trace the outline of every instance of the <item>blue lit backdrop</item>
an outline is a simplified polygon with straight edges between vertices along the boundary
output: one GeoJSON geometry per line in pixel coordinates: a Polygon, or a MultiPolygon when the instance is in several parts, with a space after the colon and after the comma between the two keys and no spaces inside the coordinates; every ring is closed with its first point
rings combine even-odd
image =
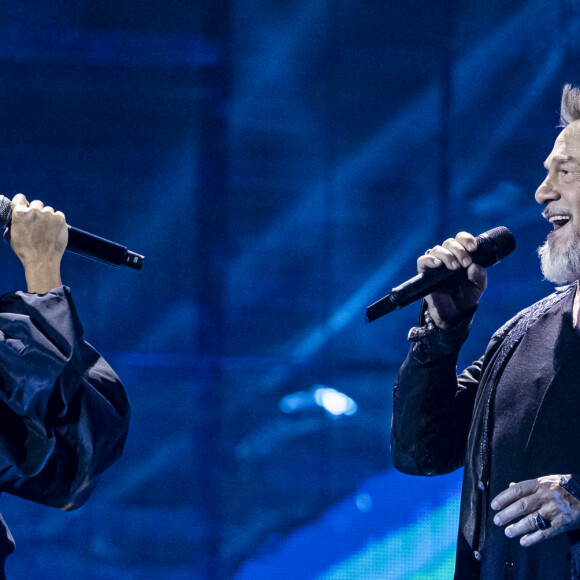
{"type": "MultiPolygon", "coordinates": [[[[428,480],[401,475],[391,468],[388,445],[393,380],[407,349],[406,334],[418,314],[414,306],[367,326],[364,308],[412,274],[417,254],[461,229],[477,233],[503,224],[516,234],[518,252],[494,269],[461,363],[479,357],[490,334],[515,312],[551,290],[540,275],[535,250],[547,234],[532,196],[543,175],[542,162],[553,145],[561,85],[577,81],[579,10],[572,1],[358,2],[351,0],[229,1],[35,0],[24,3],[1,2],[0,38],[1,176],[5,196],[21,191],[64,210],[70,223],[118,241],[147,256],[143,272],[117,271],[75,256],[66,256],[63,275],[73,291],[88,339],[111,361],[123,379],[133,405],[133,422],[125,456],[105,476],[91,500],[79,511],[66,514],[3,495],[1,509],[18,542],[9,562],[9,578],[150,578],[347,580],[449,578],[452,570],[461,473],[428,480]]],[[[24,282],[7,245],[1,251],[3,292],[24,282]]]]}

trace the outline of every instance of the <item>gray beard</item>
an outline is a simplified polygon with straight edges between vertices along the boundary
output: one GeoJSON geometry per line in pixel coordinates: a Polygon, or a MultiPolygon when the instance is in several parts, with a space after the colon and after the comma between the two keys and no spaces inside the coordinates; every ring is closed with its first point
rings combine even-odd
{"type": "Polygon", "coordinates": [[[558,284],[573,282],[580,279],[580,236],[575,232],[572,240],[561,240],[559,244],[565,243],[564,248],[554,248],[555,244],[552,244],[549,239],[537,250],[541,261],[541,270],[546,280],[558,284]]]}

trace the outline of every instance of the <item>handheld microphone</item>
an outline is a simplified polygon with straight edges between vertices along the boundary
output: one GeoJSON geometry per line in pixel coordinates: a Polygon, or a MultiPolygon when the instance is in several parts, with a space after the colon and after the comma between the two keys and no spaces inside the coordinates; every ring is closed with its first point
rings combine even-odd
{"type": "MultiPolygon", "coordinates": [[[[141,270],[144,260],[144,256],[131,251],[124,246],[87,232],[73,227],[67,224],[68,230],[68,241],[66,249],[73,252],[116,267],[125,266],[137,270],[141,270]]],[[[0,225],[6,227],[10,228],[12,210],[11,207],[11,200],[4,196],[0,195],[0,225]]]]}
{"type": "MultiPolygon", "coordinates": [[[[465,269],[457,270],[449,270],[442,264],[439,268],[426,270],[398,286],[392,289],[391,293],[366,308],[366,321],[371,322],[395,310],[399,309],[436,291],[451,283],[458,277],[465,275],[465,269]]],[[[515,248],[515,239],[511,233],[506,227],[501,226],[492,229],[477,236],[477,249],[470,253],[473,262],[485,268],[492,266],[511,253],[515,248]]]]}

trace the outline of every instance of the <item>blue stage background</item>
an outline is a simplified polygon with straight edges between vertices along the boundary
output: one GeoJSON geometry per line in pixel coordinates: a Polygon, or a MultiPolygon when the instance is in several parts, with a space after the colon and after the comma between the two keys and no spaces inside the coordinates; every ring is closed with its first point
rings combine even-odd
{"type": "MultiPolygon", "coordinates": [[[[124,458],[106,474],[88,504],[69,514],[3,495],[0,507],[18,543],[8,565],[9,579],[181,579],[294,580],[447,579],[452,575],[461,473],[426,479],[401,475],[391,467],[388,443],[393,381],[407,350],[406,334],[418,317],[415,305],[369,325],[364,322],[365,307],[414,274],[415,259],[429,247],[462,229],[477,233],[502,224],[512,229],[518,251],[494,268],[460,364],[478,358],[492,332],[518,310],[552,290],[542,281],[535,252],[549,231],[532,196],[545,174],[542,164],[556,138],[560,92],[565,82],[578,82],[580,11],[572,0],[487,1],[223,0],[75,0],[0,2],[0,177],[4,196],[23,192],[65,211],[69,223],[117,241],[146,256],[143,272],[116,270],[67,253],[63,279],[72,289],[89,341],[107,357],[123,379],[134,413],[124,458]]],[[[0,292],[23,287],[23,273],[6,243],[0,250],[0,292]]]]}

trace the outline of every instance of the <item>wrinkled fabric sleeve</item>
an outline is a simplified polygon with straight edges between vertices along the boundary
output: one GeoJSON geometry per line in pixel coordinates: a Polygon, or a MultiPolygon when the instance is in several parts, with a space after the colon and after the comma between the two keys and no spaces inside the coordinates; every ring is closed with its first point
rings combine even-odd
{"type": "Polygon", "coordinates": [[[459,351],[467,337],[474,310],[452,328],[444,331],[434,327],[422,326],[411,329],[409,336],[411,347],[407,357],[399,372],[394,389],[393,412],[391,428],[391,450],[393,463],[396,469],[407,474],[431,476],[452,472],[463,465],[470,423],[481,372],[483,358],[475,362],[458,376],[456,368],[459,351]]]}
{"type": "Polygon", "coordinates": [[[99,475],[120,456],[126,438],[129,419],[129,404],[118,377],[98,353],[82,339],[83,331],[68,288],[61,287],[42,295],[19,292],[0,297],[0,490],[44,504],[64,509],[74,509],[84,503],[97,483],[99,475]]]}

